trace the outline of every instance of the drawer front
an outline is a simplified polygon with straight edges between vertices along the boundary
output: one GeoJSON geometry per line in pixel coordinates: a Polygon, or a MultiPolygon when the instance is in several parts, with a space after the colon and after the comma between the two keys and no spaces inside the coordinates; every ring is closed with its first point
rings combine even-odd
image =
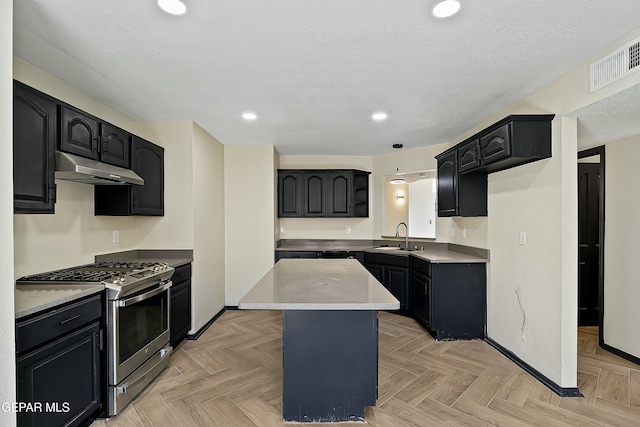
{"type": "Polygon", "coordinates": [[[276,261],[281,259],[300,258],[316,258],[316,251],[275,251],[276,261]]]}
{"type": "Polygon", "coordinates": [[[181,283],[191,278],[192,270],[191,264],[187,264],[175,268],[175,271],[172,277],[173,286],[181,283]]]}
{"type": "Polygon", "coordinates": [[[25,321],[19,322],[16,326],[16,351],[20,353],[57,337],[102,316],[102,299],[100,294],[88,298],[59,308],[55,308],[46,313],[25,321]]]}
{"type": "Polygon", "coordinates": [[[482,137],[480,141],[480,146],[482,162],[484,166],[511,155],[511,143],[510,139],[511,131],[511,123],[508,123],[482,137]]]}
{"type": "Polygon", "coordinates": [[[366,264],[372,263],[375,264],[380,264],[386,266],[409,267],[409,255],[390,255],[386,254],[374,253],[365,252],[364,256],[364,260],[366,264]]]}
{"type": "Polygon", "coordinates": [[[480,166],[480,147],[479,140],[477,139],[462,145],[457,151],[458,155],[458,162],[459,172],[462,172],[473,169],[480,166]]]}
{"type": "Polygon", "coordinates": [[[431,277],[431,263],[414,258],[412,258],[412,269],[421,273],[428,277],[431,277]]]}

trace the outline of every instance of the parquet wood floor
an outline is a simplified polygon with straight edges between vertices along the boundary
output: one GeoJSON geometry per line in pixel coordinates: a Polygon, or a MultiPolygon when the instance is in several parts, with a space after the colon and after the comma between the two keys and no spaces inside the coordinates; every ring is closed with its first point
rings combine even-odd
{"type": "MultiPolygon", "coordinates": [[[[413,319],[380,311],[379,394],[378,405],[367,409],[367,424],[375,427],[442,426],[640,426],[640,367],[599,348],[597,344],[597,328],[579,328],[578,385],[584,398],[560,398],[482,340],[435,342],[413,319]]],[[[94,422],[93,427],[169,426],[246,427],[296,426],[300,424],[283,423],[281,417],[282,350],[281,331],[282,317],[279,311],[234,311],[226,311],[197,341],[185,341],[171,356],[171,364],[141,395],[118,416],[94,422]]]]}

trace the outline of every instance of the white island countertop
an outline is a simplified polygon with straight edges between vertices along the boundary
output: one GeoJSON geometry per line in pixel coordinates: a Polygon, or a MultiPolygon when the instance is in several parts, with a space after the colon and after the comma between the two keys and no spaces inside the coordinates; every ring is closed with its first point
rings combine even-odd
{"type": "Polygon", "coordinates": [[[355,259],[282,259],[238,302],[239,309],[303,310],[390,310],[399,309],[399,301],[355,259]]]}

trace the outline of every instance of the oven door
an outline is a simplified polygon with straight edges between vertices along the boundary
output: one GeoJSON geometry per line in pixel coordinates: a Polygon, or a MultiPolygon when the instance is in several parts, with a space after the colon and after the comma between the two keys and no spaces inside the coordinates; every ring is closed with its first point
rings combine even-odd
{"type": "Polygon", "coordinates": [[[109,364],[109,381],[111,385],[117,385],[161,349],[168,345],[170,336],[169,327],[169,288],[173,285],[171,281],[163,282],[122,299],[108,301],[108,319],[110,327],[109,364]]]}

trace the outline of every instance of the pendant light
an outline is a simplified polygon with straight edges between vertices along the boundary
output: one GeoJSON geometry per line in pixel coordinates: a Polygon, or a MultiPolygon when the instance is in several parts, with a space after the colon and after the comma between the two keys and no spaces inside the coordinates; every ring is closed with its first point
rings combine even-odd
{"type": "MultiPolygon", "coordinates": [[[[405,180],[402,178],[394,178],[390,180],[391,185],[392,184],[404,184],[405,180]]],[[[393,148],[397,150],[401,149],[403,148],[403,144],[393,144],[393,148]]],[[[398,163],[398,151],[396,151],[396,172],[399,172],[398,163]]]]}

